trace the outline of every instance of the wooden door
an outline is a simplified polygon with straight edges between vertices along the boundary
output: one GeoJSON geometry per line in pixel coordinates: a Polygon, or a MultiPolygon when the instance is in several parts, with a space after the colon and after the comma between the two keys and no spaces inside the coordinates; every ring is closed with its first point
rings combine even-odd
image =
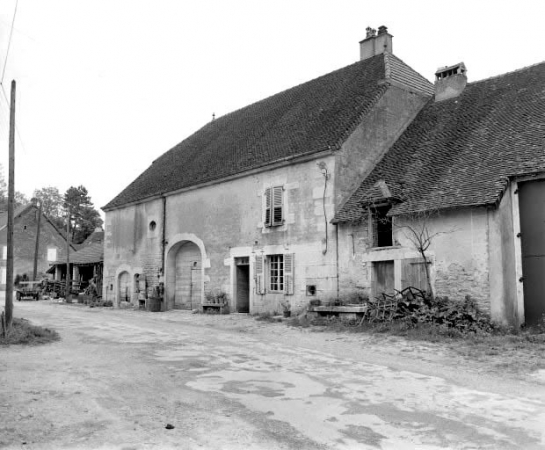
{"type": "Polygon", "coordinates": [[[394,272],[394,261],[381,261],[373,263],[374,275],[374,296],[379,296],[383,293],[389,294],[393,294],[395,285],[394,272]]]}
{"type": "Polygon", "coordinates": [[[123,301],[130,302],[131,298],[130,283],[130,276],[128,272],[124,271],[119,275],[118,284],[118,303],[123,301]]]}
{"type": "Polygon", "coordinates": [[[236,310],[240,313],[249,313],[249,304],[250,292],[249,285],[250,287],[249,263],[248,258],[238,258],[235,260],[236,268],[236,310]]]}
{"type": "Polygon", "coordinates": [[[409,258],[401,261],[401,288],[403,289],[407,287],[414,287],[427,292],[429,289],[427,281],[425,264],[422,258],[409,258]]]}
{"type": "Polygon", "coordinates": [[[519,183],[519,198],[521,233],[524,302],[525,322],[529,325],[539,324],[544,319],[545,311],[545,180],[519,183]]]}
{"type": "Polygon", "coordinates": [[[200,250],[196,244],[189,242],[180,247],[176,255],[176,270],[175,297],[174,308],[179,309],[194,309],[201,304],[201,255],[200,250]]]}

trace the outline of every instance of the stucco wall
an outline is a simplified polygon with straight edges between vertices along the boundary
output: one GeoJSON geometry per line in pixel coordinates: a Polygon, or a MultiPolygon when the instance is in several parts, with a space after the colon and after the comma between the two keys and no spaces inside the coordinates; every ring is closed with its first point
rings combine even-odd
{"type": "Polygon", "coordinates": [[[344,202],[358,188],[362,181],[371,171],[428,100],[428,98],[391,85],[374,107],[366,116],[346,141],[337,155],[336,171],[338,180],[337,199],[337,204],[344,202]]]}
{"type": "MultiPolygon", "coordinates": [[[[177,244],[186,240],[196,243],[202,250],[202,274],[203,292],[220,289],[230,294],[232,301],[235,257],[250,257],[251,312],[270,311],[281,311],[280,303],[288,299],[294,308],[302,307],[309,299],[306,294],[306,284],[314,284],[319,292],[332,296],[336,293],[336,265],[333,226],[328,223],[334,215],[334,177],[330,175],[325,192],[325,217],[324,212],[324,189],[326,180],[317,164],[323,161],[331,172],[334,168],[334,156],[330,156],[317,160],[296,164],[257,174],[168,196],[166,200],[166,245],[165,258],[168,264],[170,250],[175,252],[177,244]],[[263,295],[256,294],[253,264],[257,255],[284,254],[294,254],[294,295],[267,293],[263,295]],[[284,225],[267,229],[263,224],[263,195],[267,187],[284,185],[284,225]]],[[[149,279],[156,280],[161,267],[162,199],[111,211],[106,213],[105,268],[105,297],[115,299],[116,279],[122,271],[128,271],[132,276],[138,269],[149,279]],[[157,224],[155,235],[151,238],[148,225],[153,219],[157,224]]],[[[168,291],[172,275],[166,268],[164,281],[168,291]]],[[[172,307],[172,294],[167,292],[168,308],[172,307]]]]}
{"type": "Polygon", "coordinates": [[[490,210],[488,218],[490,233],[490,245],[489,250],[490,270],[491,274],[490,279],[491,317],[497,322],[507,325],[518,326],[524,321],[517,295],[517,285],[521,284],[518,280],[516,264],[515,247],[517,240],[514,229],[512,185],[505,193],[497,209],[490,210]]]}
{"type": "MultiPolygon", "coordinates": [[[[120,274],[125,271],[129,273],[132,284],[135,274],[144,274],[148,283],[149,288],[156,286],[159,281],[162,257],[162,200],[159,199],[135,206],[131,206],[106,214],[105,227],[104,271],[103,299],[117,301],[117,281],[120,274]],[[156,224],[155,230],[150,230],[150,224],[153,220],[156,224]]],[[[136,286],[131,284],[131,292],[135,293],[136,286]]],[[[133,295],[133,300],[136,301],[136,295],[133,295]]]]}
{"type": "Polygon", "coordinates": [[[419,221],[416,226],[407,219],[395,218],[393,230],[395,246],[383,248],[371,248],[371,229],[366,219],[359,225],[339,225],[339,247],[342,290],[346,293],[355,288],[371,294],[373,274],[372,263],[379,261],[395,261],[395,289],[401,289],[401,265],[403,260],[420,258],[417,250],[410,238],[411,234],[406,225],[410,225],[419,230],[424,222],[429,232],[433,237],[427,254],[430,261],[431,279],[436,295],[462,300],[468,295],[475,299],[483,310],[490,312],[490,299],[488,228],[489,222],[488,213],[485,208],[469,209],[443,212],[437,215],[428,217],[419,221]]]}

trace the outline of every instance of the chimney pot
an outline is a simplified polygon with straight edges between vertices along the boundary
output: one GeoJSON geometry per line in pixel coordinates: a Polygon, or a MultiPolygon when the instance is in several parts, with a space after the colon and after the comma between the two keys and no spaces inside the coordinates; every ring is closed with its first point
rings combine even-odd
{"type": "Polygon", "coordinates": [[[467,70],[465,64],[462,62],[451,66],[447,66],[437,69],[435,74],[436,78],[435,85],[435,100],[436,102],[456,97],[460,95],[465,88],[467,82],[467,78],[466,74],[467,70]]]}
{"type": "Polygon", "coordinates": [[[366,38],[360,42],[360,60],[364,60],[379,54],[386,52],[392,53],[393,51],[392,40],[393,36],[387,32],[387,27],[383,25],[379,27],[378,36],[376,29],[369,27],[366,28],[366,38]]]}

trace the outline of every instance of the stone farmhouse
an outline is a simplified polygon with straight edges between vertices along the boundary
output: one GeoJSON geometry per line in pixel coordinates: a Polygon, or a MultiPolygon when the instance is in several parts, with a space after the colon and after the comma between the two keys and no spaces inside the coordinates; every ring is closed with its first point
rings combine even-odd
{"type": "Polygon", "coordinates": [[[370,29],[360,45],[360,61],[214,120],[154,161],[150,167],[103,208],[106,214],[104,298],[119,302],[122,292],[136,305],[143,276],[149,288],[164,286],[163,309],[199,307],[208,292],[227,292],[232,312],[280,311],[287,302],[296,311],[313,299],[326,300],[356,292],[369,297],[411,285],[427,288],[425,273],[429,273],[433,292],[458,299],[470,294],[499,322],[518,324],[534,320],[545,308],[545,261],[545,229],[545,63],[468,85],[464,63],[438,70],[435,86],[393,54],[392,37],[384,26],[377,31],[370,29]],[[431,238],[423,260],[409,233],[419,227],[431,238]]]}
{"type": "MultiPolygon", "coordinates": [[[[14,212],[14,276],[27,274],[28,280],[32,280],[36,247],[36,239],[38,224],[39,209],[33,202],[16,208],[14,212]]],[[[58,259],[66,257],[66,239],[46,215],[42,214],[40,221],[40,234],[37,263],[37,274],[42,275],[46,273],[52,263],[58,259]]],[[[0,262],[0,290],[5,291],[6,277],[7,243],[7,210],[0,214],[0,245],[2,249],[2,258],[0,262]]]]}

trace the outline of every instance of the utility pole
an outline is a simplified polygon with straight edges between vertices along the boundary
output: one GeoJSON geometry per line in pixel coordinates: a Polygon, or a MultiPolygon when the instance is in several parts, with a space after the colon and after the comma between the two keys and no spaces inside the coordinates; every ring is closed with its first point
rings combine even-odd
{"type": "Polygon", "coordinates": [[[7,332],[11,326],[13,315],[13,245],[14,211],[14,178],[15,148],[15,108],[16,82],[12,79],[11,86],[10,117],[9,144],[9,169],[8,192],[8,211],[7,234],[7,252],[5,306],[5,332],[7,332]]]}
{"type": "Polygon", "coordinates": [[[38,211],[37,226],[37,230],[35,248],[34,258],[33,273],[33,281],[36,281],[37,275],[37,270],[39,250],[39,246],[41,226],[42,206],[42,201],[40,201],[38,211]]]}
{"type": "Polygon", "coordinates": [[[68,212],[66,232],[66,283],[65,298],[67,303],[71,303],[71,296],[70,263],[70,229],[71,211],[71,207],[69,206],[68,212]]]}

